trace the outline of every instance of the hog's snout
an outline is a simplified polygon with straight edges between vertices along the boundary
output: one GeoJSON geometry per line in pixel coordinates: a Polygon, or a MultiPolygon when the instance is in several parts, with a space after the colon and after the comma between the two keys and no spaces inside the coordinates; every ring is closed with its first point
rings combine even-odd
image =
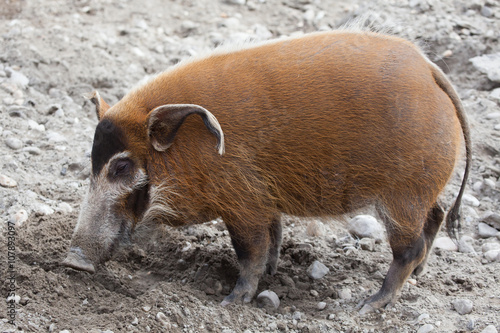
{"type": "Polygon", "coordinates": [[[94,265],[85,258],[81,249],[77,247],[72,247],[69,252],[67,256],[62,263],[63,265],[75,269],[92,273],[95,273],[95,269],[94,265]]]}

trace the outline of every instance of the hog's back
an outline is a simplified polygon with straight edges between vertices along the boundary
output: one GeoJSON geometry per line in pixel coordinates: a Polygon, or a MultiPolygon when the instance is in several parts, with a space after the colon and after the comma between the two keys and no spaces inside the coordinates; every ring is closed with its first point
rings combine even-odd
{"type": "MultiPolygon", "coordinates": [[[[168,103],[184,103],[199,104],[213,113],[219,121],[225,134],[226,154],[220,158],[214,154],[196,163],[208,163],[207,169],[188,167],[208,175],[212,182],[231,183],[223,194],[227,198],[246,195],[250,192],[260,192],[282,211],[297,215],[319,215],[343,213],[374,199],[385,200],[391,196],[403,194],[421,196],[423,201],[433,202],[448,180],[455,163],[460,137],[460,126],[450,99],[434,82],[428,61],[414,45],[398,38],[369,33],[332,32],[314,34],[307,37],[271,43],[239,51],[223,52],[176,67],[156,79],[157,88],[149,86],[150,95],[143,101],[146,110],[162,104],[163,94],[168,95],[168,103]]],[[[212,149],[213,141],[198,120],[191,120],[181,127],[169,154],[191,156],[191,147],[206,138],[211,144],[203,150],[212,149]]],[[[206,177],[197,175],[198,181],[205,181],[206,177]]]]}

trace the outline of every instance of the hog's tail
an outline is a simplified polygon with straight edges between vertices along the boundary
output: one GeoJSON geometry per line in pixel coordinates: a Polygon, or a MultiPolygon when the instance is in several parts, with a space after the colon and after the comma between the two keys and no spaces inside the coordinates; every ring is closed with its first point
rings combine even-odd
{"type": "Polygon", "coordinates": [[[456,91],[441,69],[429,61],[434,79],[437,84],[450,98],[455,108],[457,117],[461,125],[463,135],[465,144],[466,154],[466,163],[462,183],[456,199],[453,205],[446,216],[446,224],[447,232],[451,239],[458,239],[458,234],[461,228],[460,222],[461,218],[460,213],[460,206],[469,174],[471,165],[472,153],[472,147],[469,126],[466,113],[461,101],[456,91]]]}

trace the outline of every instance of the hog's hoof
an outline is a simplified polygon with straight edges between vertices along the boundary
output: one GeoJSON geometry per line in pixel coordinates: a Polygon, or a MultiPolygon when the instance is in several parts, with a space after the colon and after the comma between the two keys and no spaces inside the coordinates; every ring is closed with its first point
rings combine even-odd
{"type": "Polygon", "coordinates": [[[379,309],[389,307],[393,302],[393,298],[389,295],[384,295],[379,292],[357,304],[356,309],[359,309],[359,315],[365,315],[374,312],[379,309]]]}
{"type": "Polygon", "coordinates": [[[257,287],[258,279],[254,279],[253,283],[248,282],[248,280],[244,278],[240,277],[237,282],[235,287],[231,293],[231,294],[225,297],[221,304],[224,307],[230,304],[237,303],[247,303],[251,302],[256,291],[257,287]]]}
{"type": "Polygon", "coordinates": [[[230,304],[239,303],[248,303],[252,301],[253,295],[251,296],[248,295],[248,293],[246,293],[243,295],[239,297],[236,295],[235,294],[234,290],[230,295],[226,296],[224,299],[221,303],[222,306],[224,307],[230,304]]]}
{"type": "Polygon", "coordinates": [[[72,268],[77,270],[86,271],[90,273],[95,273],[95,269],[94,265],[81,255],[78,253],[82,251],[81,250],[77,248],[71,248],[70,251],[65,259],[63,260],[62,265],[72,268]]]}

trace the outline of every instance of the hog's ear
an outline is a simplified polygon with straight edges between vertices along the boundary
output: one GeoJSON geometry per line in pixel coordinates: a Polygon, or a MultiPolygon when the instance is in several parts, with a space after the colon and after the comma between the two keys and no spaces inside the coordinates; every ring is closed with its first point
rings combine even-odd
{"type": "Polygon", "coordinates": [[[148,126],[148,135],[154,148],[159,151],[164,151],[170,147],[178,130],[186,118],[193,114],[198,114],[203,120],[205,125],[210,132],[216,136],[218,153],[221,155],[225,152],[224,139],[224,134],[218,121],[213,114],[201,106],[190,104],[173,104],[169,105],[164,105],[156,108],[150,112],[147,122],[148,126]]]}
{"type": "Polygon", "coordinates": [[[98,120],[101,120],[105,113],[110,107],[106,102],[102,99],[97,91],[95,91],[85,96],[87,98],[95,105],[96,109],[96,113],[98,120]]]}

